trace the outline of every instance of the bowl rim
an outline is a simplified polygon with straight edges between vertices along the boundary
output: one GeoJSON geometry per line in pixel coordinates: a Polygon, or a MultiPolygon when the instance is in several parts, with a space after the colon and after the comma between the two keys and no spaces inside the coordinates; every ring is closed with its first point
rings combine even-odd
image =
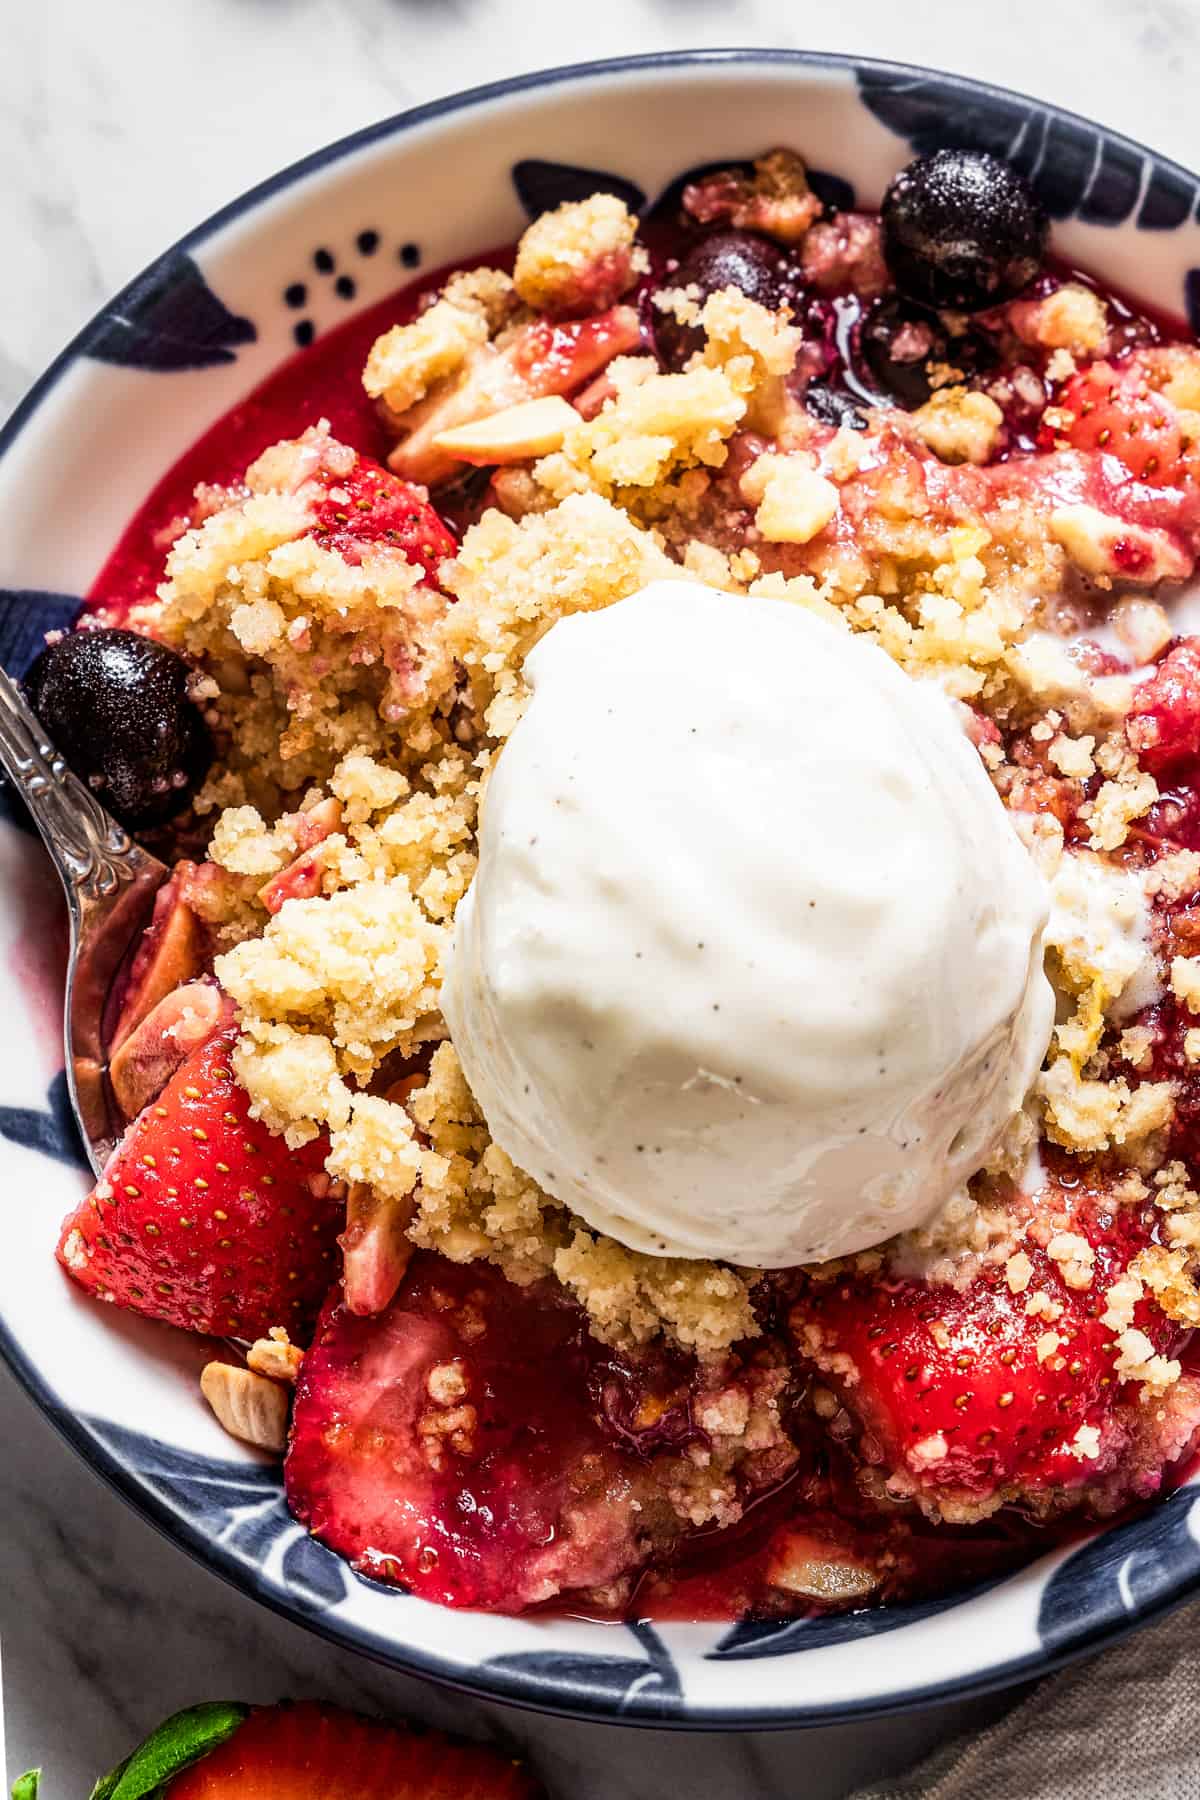
{"type": "MultiPolygon", "coordinates": [[[[269,1610],[340,1648],[463,1693],[541,1714],[663,1730],[706,1731],[799,1729],[892,1716],[921,1707],[976,1697],[1049,1673],[1174,1610],[1200,1588],[1200,1570],[1165,1581],[1135,1599],[1121,1616],[1098,1625],[1083,1620],[1052,1649],[1042,1647],[961,1675],[882,1696],[785,1707],[747,1706],[726,1710],[683,1703],[678,1713],[663,1713],[650,1697],[582,1699],[578,1691],[546,1674],[516,1678],[501,1670],[448,1664],[410,1643],[363,1638],[351,1623],[330,1624],[262,1582],[257,1569],[214,1540],[158,1494],[106,1444],[87,1414],[63,1408],[26,1349],[0,1319],[0,1355],[20,1385],[61,1437],[137,1513],[202,1566],[269,1610]]],[[[1195,186],[1200,177],[1172,158],[1085,115],[1000,83],[926,65],[843,52],[774,47],[732,46],[657,51],[555,65],[460,90],[390,115],[319,147],[276,171],[213,211],[151,260],[95,312],[34,381],[0,426],[0,458],[5,457],[64,374],[99,338],[111,313],[214,233],[306,178],[361,151],[434,122],[505,98],[566,86],[588,79],[687,69],[770,69],[937,79],[942,88],[1018,102],[1094,132],[1195,186]]],[[[1123,1527],[1100,1527],[1097,1536],[1123,1527]]]]}

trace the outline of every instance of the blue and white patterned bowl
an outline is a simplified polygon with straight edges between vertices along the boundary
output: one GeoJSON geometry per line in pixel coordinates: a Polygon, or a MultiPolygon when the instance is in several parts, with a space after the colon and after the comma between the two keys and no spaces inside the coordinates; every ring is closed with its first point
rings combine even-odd
{"type": "MultiPolygon", "coordinates": [[[[321,151],[250,192],[182,239],[108,306],[47,371],[0,435],[0,660],[20,672],[47,628],[67,622],[134,508],[173,459],[297,346],[393,289],[414,268],[452,262],[519,233],[528,210],[604,185],[643,205],[691,168],[784,142],[801,149],[830,199],[876,205],[891,174],[915,153],[951,143],[984,147],[1009,158],[1033,180],[1055,222],[1055,250],[1153,306],[1200,320],[1200,188],[1194,176],[1095,124],[976,81],[830,56],[733,50],[636,58],[522,77],[415,110],[321,151]]],[[[35,841],[10,804],[0,825],[0,1166],[7,1195],[0,1280],[0,1347],[33,1396],[89,1461],[172,1538],[264,1603],[352,1648],[493,1697],[591,1717],[708,1727],[791,1725],[892,1710],[1025,1677],[1155,1614],[1200,1585],[1200,1497],[1187,1487],[1143,1518],[1111,1528],[983,1590],[930,1604],[828,1620],[745,1626],[607,1627],[573,1620],[511,1619],[453,1613],[360,1579],[288,1518],[277,1468],[234,1446],[206,1412],[195,1384],[204,1350],[186,1337],[94,1305],[64,1278],[51,1257],[57,1226],[86,1181],[65,1102],[59,1023],[61,963],[52,885],[35,841]]]]}

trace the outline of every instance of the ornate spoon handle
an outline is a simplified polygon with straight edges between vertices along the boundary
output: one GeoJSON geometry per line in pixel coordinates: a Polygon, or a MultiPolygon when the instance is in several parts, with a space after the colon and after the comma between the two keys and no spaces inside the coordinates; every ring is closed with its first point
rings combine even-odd
{"type": "Polygon", "coordinates": [[[0,669],[0,763],[29,810],[60,877],[67,899],[71,937],[64,1024],[69,1089],[94,1167],[101,1166],[115,1130],[106,1082],[103,1037],[105,1005],[116,970],[144,923],[149,900],[168,874],[166,868],[134,841],[70,769],[49,738],[15,682],[0,669]]]}
{"type": "Polygon", "coordinates": [[[63,881],[74,921],[81,924],[93,908],[111,903],[124,885],[136,879],[150,859],[68,766],[50,740],[14,680],[0,670],[0,762],[28,808],[63,881]]]}

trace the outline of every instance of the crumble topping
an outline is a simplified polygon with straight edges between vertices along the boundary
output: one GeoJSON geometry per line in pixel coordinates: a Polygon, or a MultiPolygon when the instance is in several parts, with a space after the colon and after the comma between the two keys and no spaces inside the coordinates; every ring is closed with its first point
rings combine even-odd
{"type": "Polygon", "coordinates": [[[1003,425],[1003,412],[991,396],[957,385],[941,387],[912,417],[912,422],[922,442],[944,462],[982,464],[988,462],[998,445],[1003,425]]]}
{"type": "Polygon", "coordinates": [[[425,397],[434,386],[461,371],[473,352],[492,338],[515,310],[516,296],[512,280],[500,271],[484,268],[453,275],[439,297],[411,323],[394,327],[377,340],[369,355],[363,378],[366,392],[399,416],[425,397]]]}
{"type": "MultiPolygon", "coordinates": [[[[356,457],[321,425],[259,457],[240,491],[210,496],[169,554],[154,629],[199,661],[222,756],[196,807],[216,820],[196,904],[221,946],[215,973],[238,1007],[243,1032],[233,1063],[258,1115],[297,1146],[329,1131],[328,1174],[411,1205],[410,1240],[457,1261],[488,1259],[521,1284],[551,1273],[584,1304],[596,1334],[615,1345],[666,1338],[711,1359],[758,1332],[752,1278],[729,1266],[644,1257],[584,1228],[492,1144],[464,1081],[438,1008],[440,970],[456,906],[474,874],[476,821],[491,765],[523,711],[523,659],[558,618],[609,605],[655,580],[693,575],[731,592],[780,597],[874,640],[915,679],[936,681],[957,700],[999,794],[1054,889],[1047,962],[1062,1003],[1049,1063],[997,1158],[923,1230],[854,1262],[961,1288],[989,1265],[1045,1329],[1038,1356],[1059,1356],[1061,1303],[1034,1282],[1029,1200],[1043,1193],[1028,1160],[1034,1132],[1084,1160],[1105,1156],[1112,1204],[1157,1204],[1165,1239],[1096,1299],[1118,1342],[1120,1376],[1159,1396],[1179,1378],[1134,1322],[1148,1293],[1173,1318],[1198,1322],[1192,1260],[1200,1249],[1200,1201],[1164,1160],[1179,1098],[1174,1078],[1153,1079],[1158,1038],[1135,1018],[1163,988],[1200,1016],[1200,956],[1161,957],[1150,915],[1200,889],[1200,854],[1131,855],[1138,824],[1161,797],[1124,731],[1134,679],[1068,653],[1065,641],[1117,580],[1125,590],[1106,603],[1114,635],[1138,663],[1162,654],[1171,624],[1159,601],[1127,590],[1179,575],[1179,547],[1167,531],[1022,484],[1020,464],[995,460],[1007,426],[999,399],[948,361],[932,372],[932,396],[912,412],[867,410],[863,430],[820,425],[796,397],[806,339],[785,305],[775,312],[731,288],[706,296],[693,284],[658,290],[654,307],[704,334],[703,348],[678,372],[662,373],[626,305],[618,349],[588,366],[588,385],[544,394],[513,383],[512,347],[537,313],[559,321],[615,306],[645,267],[633,217],[617,197],[601,193],[537,219],[520,240],[513,274],[470,269],[372,347],[363,380],[411,455],[496,461],[485,507],[452,556],[426,568],[397,546],[367,544],[350,557],[317,528],[321,504],[351,478],[356,457]],[[433,1053],[424,1079],[412,1087],[408,1067],[433,1053]],[[311,889],[289,887],[301,857],[311,889]]],[[[853,277],[864,294],[879,256],[877,221],[849,213],[823,222],[798,157],[774,151],[748,175],[700,180],[684,198],[690,212],[796,243],[816,287],[853,277]]],[[[1043,356],[1046,380],[1064,384],[1115,340],[1108,305],[1081,282],[1011,307],[1012,333],[1043,356]]],[[[1141,353],[1152,384],[1200,430],[1200,354],[1165,345],[1141,353]]],[[[1092,1248],[1065,1216],[1041,1244],[1066,1290],[1098,1286],[1092,1248]]],[[[1068,1442],[1081,1460],[1097,1456],[1096,1435],[1084,1426],[1068,1442]]],[[[933,1437],[908,1453],[913,1468],[947,1454],[933,1437]]],[[[1185,1060],[1200,1061],[1200,1025],[1182,1037],[1185,1060]]],[[[1075,415],[1051,405],[1046,424],[1066,433],[1075,415]]]]}
{"type": "Polygon", "coordinates": [[[805,164],[795,152],[781,146],[756,159],[750,177],[733,170],[721,170],[687,186],[682,197],[685,211],[702,223],[720,222],[767,234],[788,245],[802,242],[823,211],[821,203],[810,189],[805,164]]]}
{"type": "Polygon", "coordinates": [[[534,220],[520,239],[512,279],[519,298],[532,309],[556,314],[593,308],[599,310],[611,305],[649,264],[644,250],[633,248],[638,221],[615,194],[597,193],[580,202],[567,202],[534,220]]]}

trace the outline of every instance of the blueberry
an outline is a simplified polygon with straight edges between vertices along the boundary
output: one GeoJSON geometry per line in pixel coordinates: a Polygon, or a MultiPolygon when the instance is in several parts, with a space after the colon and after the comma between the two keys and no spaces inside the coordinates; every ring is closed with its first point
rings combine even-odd
{"type": "Polygon", "coordinates": [[[939,365],[968,378],[994,363],[996,350],[982,332],[973,328],[953,338],[935,314],[890,295],[876,303],[864,317],[858,335],[858,353],[872,380],[885,396],[912,410],[928,400],[934,388],[933,372],[939,365]]]}
{"type": "Polygon", "coordinates": [[[1049,220],[1026,181],[1005,162],[985,152],[946,148],[912,162],[894,178],[885,195],[881,210],[884,256],[898,288],[910,298],[936,308],[973,311],[1003,302],[1019,294],[1037,275],[1046,249],[1049,220]]]}
{"type": "Polygon", "coordinates": [[[810,382],[804,393],[804,403],[808,411],[821,421],[836,427],[844,427],[855,430],[865,430],[867,419],[861,403],[849,393],[818,379],[810,382]]]}
{"type": "Polygon", "coordinates": [[[73,631],[41,652],[25,678],[25,691],[36,713],[67,762],[126,827],[135,830],[161,824],[186,806],[213,760],[210,734],[197,706],[188,697],[189,665],[169,647],[122,628],[73,631]]]}
{"type": "MultiPolygon", "coordinates": [[[[783,253],[771,242],[743,231],[713,233],[696,243],[664,285],[670,290],[698,288],[700,306],[712,294],[731,286],[768,308],[777,309],[787,297],[789,265],[783,253]]],[[[671,312],[662,312],[656,305],[652,312],[655,343],[662,362],[669,368],[679,370],[695,352],[703,348],[706,334],[698,324],[683,325],[671,312]]]]}

